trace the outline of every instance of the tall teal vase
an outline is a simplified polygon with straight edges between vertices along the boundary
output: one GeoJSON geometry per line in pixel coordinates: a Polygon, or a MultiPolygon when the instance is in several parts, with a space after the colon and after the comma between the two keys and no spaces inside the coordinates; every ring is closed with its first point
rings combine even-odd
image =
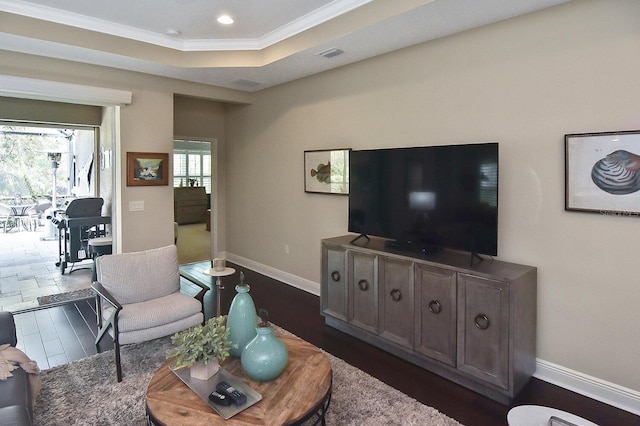
{"type": "Polygon", "coordinates": [[[237,346],[231,348],[230,352],[231,356],[238,358],[240,357],[246,345],[256,336],[257,320],[257,315],[255,306],[253,300],[249,294],[250,286],[244,283],[244,275],[241,271],[241,283],[235,287],[237,293],[232,302],[229,311],[227,319],[227,327],[230,329],[229,338],[232,344],[237,346]]]}
{"type": "Polygon", "coordinates": [[[243,369],[249,377],[257,381],[264,382],[273,380],[279,376],[286,366],[288,359],[288,352],[286,346],[280,339],[273,335],[273,330],[271,326],[257,328],[257,335],[247,345],[242,353],[241,362],[243,369]]]}

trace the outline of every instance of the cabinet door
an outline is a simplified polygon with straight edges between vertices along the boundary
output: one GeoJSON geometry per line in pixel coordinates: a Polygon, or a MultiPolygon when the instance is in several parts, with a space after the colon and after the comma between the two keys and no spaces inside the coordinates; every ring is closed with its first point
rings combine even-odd
{"type": "Polygon", "coordinates": [[[401,260],[381,257],[379,261],[379,279],[380,293],[379,297],[380,335],[388,340],[409,348],[413,350],[414,324],[414,296],[413,263],[401,260]]]}
{"type": "Polygon", "coordinates": [[[369,254],[349,251],[349,277],[348,282],[350,306],[349,307],[349,321],[354,325],[364,329],[373,333],[377,333],[378,320],[378,307],[377,264],[377,256],[369,254]]]}
{"type": "Polygon", "coordinates": [[[506,283],[459,273],[458,282],[459,297],[458,302],[458,369],[488,382],[507,389],[509,376],[509,285],[506,283]]]}
{"type": "Polygon", "coordinates": [[[454,271],[417,264],[415,268],[416,298],[416,318],[415,351],[455,367],[456,359],[456,309],[456,275],[454,271]]]}
{"type": "Polygon", "coordinates": [[[323,245],[322,252],[323,259],[322,282],[321,294],[322,300],[322,310],[325,314],[347,321],[347,282],[345,270],[346,254],[346,250],[340,248],[323,245]]]}

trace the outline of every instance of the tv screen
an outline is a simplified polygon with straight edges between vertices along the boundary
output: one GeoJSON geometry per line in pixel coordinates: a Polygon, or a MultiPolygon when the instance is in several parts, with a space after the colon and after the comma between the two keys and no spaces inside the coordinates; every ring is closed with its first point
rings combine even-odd
{"type": "Polygon", "coordinates": [[[498,183],[498,143],[492,143],[351,151],[350,155],[349,232],[392,239],[400,246],[427,253],[444,247],[476,254],[497,255],[498,183]]]}

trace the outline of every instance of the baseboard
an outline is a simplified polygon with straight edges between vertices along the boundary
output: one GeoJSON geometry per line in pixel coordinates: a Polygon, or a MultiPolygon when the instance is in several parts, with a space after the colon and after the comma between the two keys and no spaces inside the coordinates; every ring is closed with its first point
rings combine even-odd
{"type": "Polygon", "coordinates": [[[640,416],[640,392],[611,383],[597,378],[541,359],[537,359],[534,377],[596,400],[632,413],[640,416]]]}
{"type": "Polygon", "coordinates": [[[243,266],[259,273],[315,295],[320,296],[320,284],[297,276],[268,266],[227,252],[223,256],[221,254],[220,257],[225,257],[230,262],[243,266]]]}
{"type": "MultiPolygon", "coordinates": [[[[601,402],[640,416],[640,392],[629,389],[544,360],[537,359],[534,377],[601,402]]],[[[314,282],[245,258],[229,253],[219,254],[231,262],[245,267],[267,276],[318,296],[320,295],[320,285],[314,282]]]]}

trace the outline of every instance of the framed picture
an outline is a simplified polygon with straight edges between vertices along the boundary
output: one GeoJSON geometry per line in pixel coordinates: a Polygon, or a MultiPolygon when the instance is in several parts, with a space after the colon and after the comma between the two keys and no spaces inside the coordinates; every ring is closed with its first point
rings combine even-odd
{"type": "Polygon", "coordinates": [[[168,185],[168,169],[169,153],[164,153],[132,152],[127,152],[127,186],[153,186],[168,185]]]}
{"type": "Polygon", "coordinates": [[[617,132],[574,134],[565,134],[565,209],[570,210],[600,213],[604,215],[640,216],[640,131],[621,131],[617,132]]]}
{"type": "Polygon", "coordinates": [[[349,191],[349,155],[350,149],[336,149],[329,150],[304,151],[304,176],[305,192],[312,193],[320,193],[344,195],[348,195],[349,191]]]}

